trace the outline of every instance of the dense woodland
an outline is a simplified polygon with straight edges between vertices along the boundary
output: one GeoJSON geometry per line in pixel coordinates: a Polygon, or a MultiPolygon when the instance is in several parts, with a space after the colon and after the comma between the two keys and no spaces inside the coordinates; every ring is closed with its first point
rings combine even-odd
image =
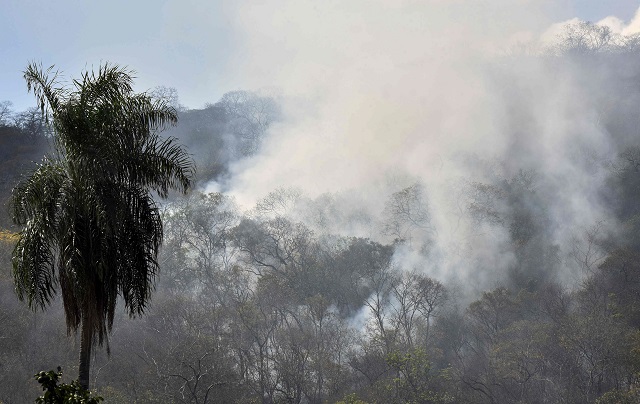
{"type": "MultiPolygon", "coordinates": [[[[541,53],[505,57],[492,69],[509,107],[513,149],[501,156],[463,156],[465,164],[476,166],[476,176],[463,178],[451,186],[452,203],[459,207],[459,221],[509,260],[488,262],[461,240],[454,265],[443,248],[427,186],[417,178],[379,195],[381,209],[375,213],[349,201],[349,194],[327,194],[312,198],[293,188],[276,189],[252,207],[240,207],[227,193],[204,193],[208,183],[226,184],[232,164],[258,153],[271,125],[282,118],[277,98],[244,90],[230,93],[203,109],[188,110],[180,106],[174,90],[159,87],[155,95],[171,100],[179,111],[179,125],[166,134],[181,139],[196,160],[199,191],[163,202],[164,242],[159,258],[161,269],[152,303],[145,316],[129,319],[124,310],[117,315],[108,343],[111,353],[98,349],[92,364],[92,387],[110,403],[635,403],[640,401],[640,49],[640,38],[618,39],[606,30],[588,24],[573,26],[556,46],[541,53]],[[538,65],[549,89],[555,87],[559,71],[569,75],[588,98],[595,126],[607,135],[609,151],[586,150],[578,143],[571,158],[593,178],[592,192],[606,218],[584,217],[581,225],[568,229],[552,208],[569,184],[544,175],[537,160],[517,159],[520,137],[536,138],[530,106],[531,90],[511,68],[523,63],[538,65]],[[560,230],[571,237],[555,237],[560,230]]],[[[0,253],[0,403],[30,403],[40,393],[32,375],[61,365],[68,379],[76,374],[78,338],[67,335],[60,301],[44,312],[31,312],[15,297],[10,264],[14,228],[5,208],[1,214],[0,253]]],[[[0,197],[6,202],[14,185],[49,150],[51,134],[37,109],[16,113],[8,102],[0,105],[0,197]]]]}

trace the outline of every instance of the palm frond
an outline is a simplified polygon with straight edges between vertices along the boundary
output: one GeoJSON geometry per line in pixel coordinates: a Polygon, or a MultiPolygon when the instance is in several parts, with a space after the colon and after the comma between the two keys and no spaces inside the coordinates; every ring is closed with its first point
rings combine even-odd
{"type": "Polygon", "coordinates": [[[62,100],[67,97],[67,92],[64,87],[61,87],[59,81],[60,75],[59,71],[54,71],[54,66],[51,66],[45,70],[42,65],[31,62],[23,73],[27,86],[28,91],[34,93],[39,107],[47,122],[50,120],[50,114],[55,115],[60,108],[62,100]]]}
{"type": "Polygon", "coordinates": [[[31,309],[44,309],[50,304],[55,292],[56,282],[53,247],[49,240],[39,228],[39,223],[30,221],[21,233],[20,237],[14,249],[13,258],[13,273],[16,292],[20,300],[26,300],[31,309]]]}

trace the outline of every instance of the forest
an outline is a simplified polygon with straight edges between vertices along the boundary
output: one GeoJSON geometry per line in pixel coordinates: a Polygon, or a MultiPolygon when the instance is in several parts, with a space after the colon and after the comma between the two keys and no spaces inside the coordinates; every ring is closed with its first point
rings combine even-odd
{"type": "MultiPolygon", "coordinates": [[[[238,167],[260,156],[272,136],[288,118],[280,95],[257,91],[233,91],[199,110],[182,107],[174,88],[158,87],[149,93],[177,109],[178,125],[160,134],[175,137],[190,152],[196,167],[195,188],[186,196],[173,194],[159,203],[164,227],[164,240],[157,260],[160,268],[150,304],[143,315],[130,317],[120,304],[106,348],[96,349],[91,361],[91,389],[111,403],[638,403],[640,394],[640,36],[622,37],[591,23],[577,23],[567,28],[553,45],[538,52],[522,49],[501,56],[485,67],[485,89],[500,107],[503,146],[447,155],[440,164],[452,173],[439,180],[404,172],[391,172],[373,190],[345,189],[313,195],[293,185],[272,189],[249,206],[232,192],[238,167]]],[[[19,228],[13,224],[8,205],[13,187],[51,150],[54,133],[37,108],[17,113],[8,101],[0,103],[0,197],[4,207],[0,214],[0,403],[31,403],[41,392],[32,375],[61,366],[66,381],[76,377],[79,335],[68,335],[60,298],[44,311],[32,311],[16,297],[11,259],[19,228]]]]}

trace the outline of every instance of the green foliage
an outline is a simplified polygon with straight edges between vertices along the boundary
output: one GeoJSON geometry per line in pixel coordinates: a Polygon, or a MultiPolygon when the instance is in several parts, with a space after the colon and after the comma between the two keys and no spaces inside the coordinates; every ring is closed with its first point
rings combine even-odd
{"type": "Polygon", "coordinates": [[[336,404],[368,404],[367,402],[359,399],[355,393],[350,393],[352,394],[348,394],[341,400],[336,402],[336,404]]]}
{"type": "Polygon", "coordinates": [[[93,396],[89,390],[83,388],[77,380],[75,380],[68,384],[64,383],[60,383],[62,376],[62,372],[59,366],[57,372],[52,370],[47,372],[41,371],[34,376],[45,392],[42,396],[36,398],[35,403],[38,404],[96,404],[105,400],[99,396],[93,396]]]}
{"type": "Polygon", "coordinates": [[[606,393],[596,400],[596,404],[635,404],[640,402],[640,390],[635,387],[627,391],[615,390],[610,391],[606,393]]]}
{"type": "Polygon", "coordinates": [[[419,348],[408,352],[393,352],[388,355],[386,359],[389,366],[396,371],[396,375],[387,386],[389,390],[395,390],[397,402],[417,404],[426,403],[453,403],[455,399],[446,393],[437,391],[439,379],[445,378],[445,375],[433,371],[431,362],[425,350],[419,348]]]}
{"type": "Polygon", "coordinates": [[[11,244],[17,242],[19,238],[17,234],[6,230],[0,229],[0,242],[3,242],[11,244]]]}

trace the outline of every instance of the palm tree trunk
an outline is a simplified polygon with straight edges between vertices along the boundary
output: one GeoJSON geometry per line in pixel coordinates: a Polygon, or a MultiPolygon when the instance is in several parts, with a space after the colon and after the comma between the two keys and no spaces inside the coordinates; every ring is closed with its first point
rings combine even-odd
{"type": "Polygon", "coordinates": [[[82,387],[89,390],[90,359],[91,353],[91,332],[90,323],[83,318],[82,322],[80,346],[79,369],[79,382],[82,387]]]}

